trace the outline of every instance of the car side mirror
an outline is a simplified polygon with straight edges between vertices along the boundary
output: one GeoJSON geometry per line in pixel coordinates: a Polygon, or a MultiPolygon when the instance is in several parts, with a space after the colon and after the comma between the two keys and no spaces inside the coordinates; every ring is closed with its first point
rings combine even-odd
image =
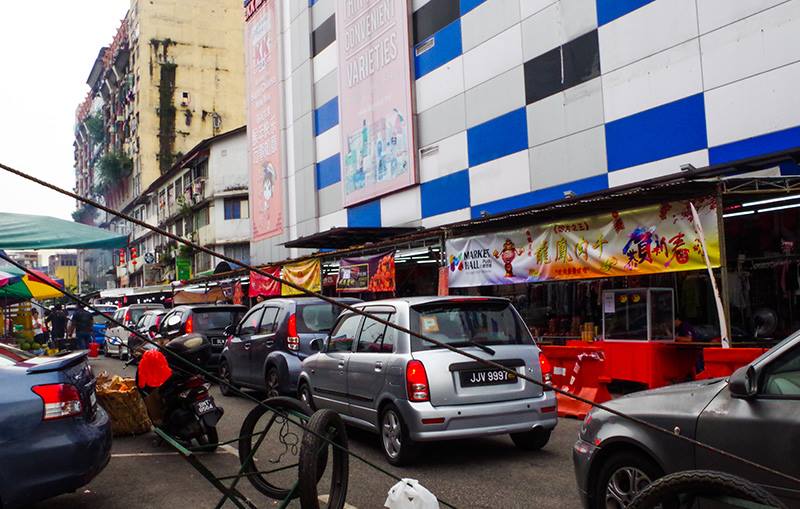
{"type": "Polygon", "coordinates": [[[316,338],[311,341],[310,346],[311,350],[317,352],[318,352],[322,351],[323,347],[323,343],[320,339],[316,338]]]}
{"type": "Polygon", "coordinates": [[[756,372],[752,365],[747,365],[736,370],[729,378],[729,390],[734,397],[746,399],[754,397],[757,393],[756,372]]]}
{"type": "Polygon", "coordinates": [[[224,334],[227,336],[231,336],[235,335],[236,330],[236,326],[235,324],[231,324],[231,325],[226,326],[224,330],[224,334]]]}

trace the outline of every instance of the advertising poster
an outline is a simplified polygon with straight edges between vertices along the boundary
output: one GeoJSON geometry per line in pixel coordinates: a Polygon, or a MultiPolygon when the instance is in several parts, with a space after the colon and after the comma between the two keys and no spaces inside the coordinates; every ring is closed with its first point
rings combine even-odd
{"type": "MultiPolygon", "coordinates": [[[[281,285],[280,281],[272,279],[251,271],[249,278],[249,286],[248,295],[252,298],[260,295],[266,297],[281,295],[281,285]]],[[[261,268],[261,270],[278,278],[281,276],[281,267],[279,266],[261,268]]]]}
{"type": "Polygon", "coordinates": [[[412,120],[412,111],[408,0],[337,0],[336,22],[339,63],[339,97],[341,140],[341,165],[345,207],[409,186],[416,182],[412,120]]]}
{"type": "Polygon", "coordinates": [[[352,258],[345,258],[340,261],[339,274],[336,288],[338,292],[395,292],[395,274],[394,251],[391,251],[371,256],[352,258]]]}
{"type": "MultiPolygon", "coordinates": [[[[321,264],[319,259],[311,259],[285,265],[282,267],[282,278],[291,282],[307,290],[315,292],[321,292],[322,287],[321,270],[321,264]]],[[[303,293],[289,286],[284,284],[281,290],[282,296],[302,295],[303,293]]]]}
{"type": "Polygon", "coordinates": [[[191,279],[192,275],[191,270],[191,258],[187,257],[176,257],[175,261],[176,265],[176,279],[180,281],[185,281],[191,279]]]}
{"type": "MultiPolygon", "coordinates": [[[[604,214],[494,234],[448,240],[446,244],[450,288],[560,280],[598,278],[706,269],[701,239],[696,231],[689,201],[678,201],[632,210],[604,214]]],[[[716,199],[711,197],[693,200],[705,235],[707,254],[712,267],[720,267],[720,257],[716,199]]]]}
{"type": "Polygon", "coordinates": [[[282,179],[283,175],[281,141],[280,31],[277,0],[252,1],[246,7],[248,15],[245,31],[246,61],[248,162],[250,170],[250,195],[252,238],[257,241],[279,234],[283,228],[282,179]]]}

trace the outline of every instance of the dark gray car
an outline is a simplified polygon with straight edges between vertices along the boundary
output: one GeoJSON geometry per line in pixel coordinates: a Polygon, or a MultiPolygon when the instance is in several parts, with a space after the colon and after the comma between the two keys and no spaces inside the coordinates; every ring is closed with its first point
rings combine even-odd
{"type": "MultiPolygon", "coordinates": [[[[271,397],[283,394],[296,394],[302,359],[314,353],[310,346],[312,340],[326,338],[342,309],[318,298],[299,297],[269,299],[251,308],[238,325],[229,330],[228,339],[221,356],[220,376],[235,386],[242,386],[266,391],[271,397]]],[[[336,298],[337,301],[351,305],[361,301],[353,298],[336,298]]],[[[233,392],[224,384],[220,389],[225,396],[233,392]]]]}
{"type": "MultiPolygon", "coordinates": [[[[800,477],[800,344],[800,333],[795,333],[747,366],[739,369],[729,378],[688,383],[634,394],[608,402],[612,408],[790,475],[800,477]]],[[[628,421],[604,411],[594,410],[587,415],[573,450],[574,467],[584,508],[623,508],[647,485],[660,476],[684,470],[705,469],[727,472],[757,483],[777,495],[790,507],[800,507],[800,486],[789,481],[628,421]]]]}

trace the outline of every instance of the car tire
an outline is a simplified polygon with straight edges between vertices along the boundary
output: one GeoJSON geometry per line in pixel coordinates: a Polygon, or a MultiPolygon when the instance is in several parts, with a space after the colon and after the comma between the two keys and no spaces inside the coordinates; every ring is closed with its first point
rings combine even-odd
{"type": "Polygon", "coordinates": [[[276,366],[270,366],[267,370],[265,377],[265,387],[266,397],[269,398],[279,397],[281,396],[279,388],[280,388],[280,374],[276,366]]]}
{"type": "Polygon", "coordinates": [[[627,507],[639,493],[657,479],[663,476],[663,471],[653,460],[641,453],[633,451],[623,451],[612,455],[605,460],[601,466],[596,477],[596,483],[591,489],[592,500],[589,508],[596,509],[611,507],[627,507]]]}
{"type": "Polygon", "coordinates": [[[551,434],[551,429],[537,428],[531,431],[509,434],[516,447],[524,450],[535,451],[542,449],[549,441],[551,434]]]}
{"type": "Polygon", "coordinates": [[[418,458],[421,449],[421,445],[412,441],[409,437],[407,427],[398,409],[393,405],[387,405],[380,414],[379,439],[382,452],[389,463],[395,466],[406,466],[411,464],[418,458]]]}
{"type": "Polygon", "coordinates": [[[306,404],[311,408],[312,412],[316,412],[316,408],[314,404],[311,390],[310,385],[306,382],[301,382],[298,391],[298,399],[306,404]]]}
{"type": "Polygon", "coordinates": [[[228,361],[223,360],[220,364],[219,369],[218,376],[220,380],[219,386],[221,394],[227,397],[231,397],[236,395],[234,389],[238,388],[232,383],[232,375],[228,361]]]}

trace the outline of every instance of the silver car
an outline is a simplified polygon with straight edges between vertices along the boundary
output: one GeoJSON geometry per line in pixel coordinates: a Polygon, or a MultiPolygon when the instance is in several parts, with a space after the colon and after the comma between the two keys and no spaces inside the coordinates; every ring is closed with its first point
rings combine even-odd
{"type": "MultiPolygon", "coordinates": [[[[298,387],[299,397],[315,408],[329,408],[339,412],[348,423],[380,434],[382,450],[390,463],[397,465],[409,464],[418,454],[421,442],[509,434],[518,447],[535,451],[544,446],[557,422],[555,394],[505,371],[487,367],[466,357],[351,312],[345,312],[340,315],[325,344],[319,340],[312,341],[312,348],[320,351],[304,360],[298,387]]],[[[419,297],[361,303],[356,306],[372,314],[483,358],[491,360],[542,381],[542,365],[548,365],[516,310],[507,299],[468,297],[419,297]]]]}

